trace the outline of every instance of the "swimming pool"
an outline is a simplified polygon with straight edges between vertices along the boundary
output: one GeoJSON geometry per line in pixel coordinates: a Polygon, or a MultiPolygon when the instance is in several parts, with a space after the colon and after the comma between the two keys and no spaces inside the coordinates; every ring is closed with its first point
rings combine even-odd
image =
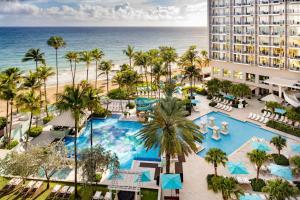
{"type": "MultiPolygon", "coordinates": [[[[93,145],[101,145],[105,149],[114,153],[116,153],[119,159],[121,169],[130,169],[133,160],[159,161],[160,159],[158,155],[158,149],[150,149],[148,152],[139,141],[135,135],[143,126],[141,123],[137,122],[120,121],[118,115],[113,115],[112,117],[105,119],[93,119],[93,145]]],[[[90,127],[88,124],[84,129],[82,134],[78,138],[78,152],[79,152],[87,148],[90,148],[90,127]]],[[[74,146],[73,137],[65,137],[65,145],[69,151],[72,151],[74,146]]]]}
{"type": "Polygon", "coordinates": [[[221,149],[229,155],[230,154],[239,148],[250,139],[253,137],[263,138],[269,142],[273,137],[278,136],[276,133],[266,130],[257,125],[250,122],[244,122],[233,118],[228,115],[224,114],[220,112],[211,112],[193,121],[198,125],[200,125],[201,121],[207,122],[210,117],[214,117],[216,126],[221,127],[221,122],[227,122],[229,127],[229,134],[225,135],[219,134],[221,135],[221,139],[217,141],[211,138],[212,136],[212,132],[211,128],[206,135],[204,135],[203,145],[205,149],[197,155],[204,157],[210,148],[217,148],[221,149]]]}

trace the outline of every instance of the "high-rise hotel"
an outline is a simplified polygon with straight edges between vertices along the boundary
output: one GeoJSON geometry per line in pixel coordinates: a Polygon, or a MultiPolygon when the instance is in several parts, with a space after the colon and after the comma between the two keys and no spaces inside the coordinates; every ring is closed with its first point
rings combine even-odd
{"type": "MultiPolygon", "coordinates": [[[[209,48],[213,77],[230,80],[234,82],[241,82],[250,85],[254,92],[261,95],[273,92],[281,96],[285,95],[285,91],[294,92],[300,89],[300,0],[208,0],[209,38],[209,48]]],[[[295,100],[297,102],[297,95],[295,100]]]]}

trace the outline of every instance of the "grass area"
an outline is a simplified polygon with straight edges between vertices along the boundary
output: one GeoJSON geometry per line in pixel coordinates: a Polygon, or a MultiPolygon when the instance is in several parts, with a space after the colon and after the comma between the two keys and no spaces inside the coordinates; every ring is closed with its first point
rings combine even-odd
{"type": "MultiPolygon", "coordinates": [[[[105,186],[100,186],[80,185],[78,186],[79,196],[80,194],[82,200],[90,200],[93,195],[95,191],[101,191],[104,193],[108,191],[107,187],[105,186]]],[[[39,193],[40,194],[35,195],[32,199],[41,200],[45,200],[52,190],[56,184],[59,184],[63,186],[68,185],[72,185],[74,184],[69,184],[57,182],[52,182],[50,183],[50,187],[47,191],[46,187],[47,185],[45,181],[39,193]]],[[[142,200],[156,200],[158,195],[158,190],[142,189],[142,196],[143,194],[142,200]]],[[[12,193],[0,198],[0,200],[17,199],[22,199],[17,197],[18,190],[17,192],[12,193]]],[[[6,185],[8,183],[9,179],[4,178],[0,176],[0,189],[6,185]]],[[[71,198],[73,200],[74,198],[74,194],[71,198]]],[[[26,184],[30,181],[26,181],[26,183],[24,184],[26,184]]]]}

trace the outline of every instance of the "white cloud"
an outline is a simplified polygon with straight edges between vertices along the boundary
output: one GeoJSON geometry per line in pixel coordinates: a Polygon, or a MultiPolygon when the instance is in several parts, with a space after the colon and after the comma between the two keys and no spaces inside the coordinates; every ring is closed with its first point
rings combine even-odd
{"type": "MultiPolygon", "coordinates": [[[[136,21],[136,24],[152,25],[161,24],[181,24],[185,21],[184,25],[206,25],[204,24],[198,24],[201,18],[206,17],[205,14],[206,4],[196,2],[192,4],[177,4],[165,6],[157,5],[158,6],[150,5],[137,5],[136,0],[132,0],[132,4],[128,2],[116,2],[112,5],[104,4],[102,0],[95,4],[95,1],[91,0],[80,0],[76,7],[68,4],[61,3],[60,5],[39,7],[31,1],[22,1],[0,2],[0,17],[2,14],[3,19],[0,19],[0,25],[5,23],[5,16],[21,16],[24,18],[22,24],[25,24],[27,19],[30,26],[30,18],[35,20],[35,24],[44,24],[48,22],[53,22],[53,18],[55,18],[58,25],[74,25],[78,22],[86,22],[87,25],[95,25],[102,24],[106,22],[113,22],[114,24],[123,23],[129,21],[134,24],[136,21]],[[33,16],[40,16],[39,19],[34,19],[33,16]]],[[[47,3],[47,0],[39,0],[39,2],[47,3]]],[[[74,0],[68,0],[69,3],[74,0]]]]}

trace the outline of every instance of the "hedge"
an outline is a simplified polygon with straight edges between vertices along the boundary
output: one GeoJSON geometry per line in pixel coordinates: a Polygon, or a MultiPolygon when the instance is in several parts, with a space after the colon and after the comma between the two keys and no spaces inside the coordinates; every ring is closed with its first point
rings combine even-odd
{"type": "Polygon", "coordinates": [[[266,125],[271,128],[287,133],[295,136],[300,137],[300,130],[299,128],[295,128],[290,126],[276,121],[270,120],[266,125]]]}
{"type": "Polygon", "coordinates": [[[289,162],[288,158],[287,158],[283,155],[276,154],[272,154],[273,159],[275,163],[275,164],[283,166],[289,166],[289,162]]]}
{"type": "MultiPolygon", "coordinates": [[[[197,87],[193,87],[193,92],[197,94],[205,96],[208,95],[207,91],[203,88],[197,87]]],[[[190,92],[191,86],[187,86],[183,88],[182,90],[187,96],[190,92]]]]}
{"type": "Polygon", "coordinates": [[[28,131],[28,135],[31,137],[35,137],[39,136],[42,132],[43,131],[43,127],[39,126],[35,127],[33,127],[29,130],[28,131]]]}
{"type": "Polygon", "coordinates": [[[7,121],[5,117],[0,117],[0,130],[4,129],[4,128],[6,125],[7,121]]]}
{"type": "Polygon", "coordinates": [[[109,91],[108,96],[110,99],[120,100],[127,99],[129,95],[128,94],[125,90],[119,89],[113,89],[109,91]]]}
{"type": "Polygon", "coordinates": [[[267,185],[266,184],[264,180],[263,179],[259,179],[253,178],[255,179],[250,179],[252,190],[253,188],[253,191],[257,192],[261,192],[263,187],[267,185]]]}
{"type": "Polygon", "coordinates": [[[99,107],[97,110],[96,109],[92,115],[93,117],[100,118],[105,118],[106,116],[112,114],[110,113],[112,112],[108,111],[102,107],[99,107]]]}
{"type": "Polygon", "coordinates": [[[43,124],[46,124],[51,121],[54,117],[53,115],[49,115],[48,117],[44,117],[43,120],[43,124]]]}
{"type": "Polygon", "coordinates": [[[214,107],[218,104],[215,102],[211,102],[210,101],[209,106],[214,107]]]}
{"type": "Polygon", "coordinates": [[[17,140],[15,140],[11,141],[8,145],[7,143],[6,147],[9,151],[10,150],[17,146],[19,143],[17,140]]]}

